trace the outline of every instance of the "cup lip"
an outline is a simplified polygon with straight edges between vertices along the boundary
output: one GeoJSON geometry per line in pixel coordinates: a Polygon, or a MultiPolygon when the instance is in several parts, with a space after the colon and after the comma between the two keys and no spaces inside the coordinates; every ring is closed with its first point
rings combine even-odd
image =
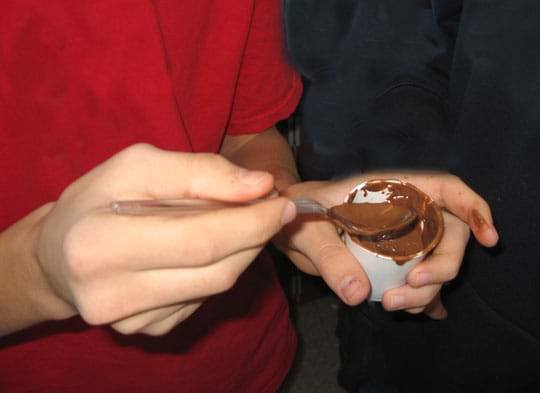
{"type": "MultiPolygon", "coordinates": [[[[408,182],[395,179],[375,178],[364,181],[350,190],[344,201],[346,203],[351,203],[351,194],[360,190],[369,184],[373,184],[388,183],[401,185],[412,189],[427,198],[428,204],[433,206],[438,223],[439,223],[437,232],[430,243],[417,253],[402,256],[406,262],[407,262],[426,255],[434,249],[440,242],[444,233],[444,222],[440,206],[426,193],[414,185],[408,182]]],[[[352,242],[362,248],[366,252],[379,258],[394,261],[393,257],[378,253],[368,249],[355,241],[351,238],[352,242]]],[[[347,233],[346,235],[350,237],[347,233]]]]}

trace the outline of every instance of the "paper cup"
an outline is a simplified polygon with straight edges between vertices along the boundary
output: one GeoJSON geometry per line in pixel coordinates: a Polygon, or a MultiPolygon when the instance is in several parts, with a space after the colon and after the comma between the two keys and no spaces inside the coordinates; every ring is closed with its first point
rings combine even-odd
{"type": "Polygon", "coordinates": [[[387,179],[376,179],[367,181],[355,187],[349,194],[345,201],[347,203],[380,203],[389,201],[393,203],[405,204],[412,207],[418,213],[418,221],[411,226],[410,230],[391,239],[379,240],[370,238],[352,237],[348,234],[344,233],[344,242],[352,253],[358,260],[369,279],[371,286],[370,301],[381,301],[384,292],[390,289],[401,286],[406,283],[407,275],[439,242],[442,238],[444,226],[441,210],[429,196],[414,186],[397,180],[387,179]],[[417,248],[410,245],[416,244],[417,248]]]}

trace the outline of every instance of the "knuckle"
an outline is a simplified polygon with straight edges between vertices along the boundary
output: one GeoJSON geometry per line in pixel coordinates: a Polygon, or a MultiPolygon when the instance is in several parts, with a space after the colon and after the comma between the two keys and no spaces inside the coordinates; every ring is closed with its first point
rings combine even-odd
{"type": "Polygon", "coordinates": [[[132,159],[133,158],[139,158],[139,157],[154,153],[157,149],[156,147],[150,144],[144,143],[137,143],[126,148],[119,153],[120,156],[132,159]]]}
{"type": "Polygon", "coordinates": [[[78,282],[82,282],[87,281],[96,276],[99,269],[99,265],[94,258],[95,249],[91,246],[92,240],[91,241],[92,234],[87,234],[85,229],[77,224],[71,228],[63,239],[62,248],[62,252],[65,263],[65,271],[70,278],[78,282]]]}
{"type": "Polygon", "coordinates": [[[459,274],[460,268],[460,267],[458,264],[453,264],[447,271],[447,272],[443,280],[441,281],[446,282],[454,280],[459,274]]]}
{"type": "Polygon", "coordinates": [[[444,176],[448,179],[448,181],[454,184],[464,184],[462,180],[457,176],[454,174],[448,173],[444,176]]]}
{"type": "Polygon", "coordinates": [[[121,151],[114,157],[113,161],[123,168],[127,166],[132,167],[140,167],[151,164],[155,163],[156,154],[159,150],[158,148],[152,145],[145,143],[138,143],[128,147],[121,151]]]}
{"type": "Polygon", "coordinates": [[[192,176],[192,180],[196,185],[203,177],[214,174],[216,170],[220,167],[225,160],[223,157],[215,153],[196,153],[198,154],[184,153],[186,154],[177,155],[177,158],[182,167],[184,172],[192,176]]]}
{"type": "Polygon", "coordinates": [[[442,180],[444,181],[440,183],[443,184],[447,184],[445,185],[449,188],[457,188],[455,189],[461,188],[465,186],[465,184],[461,179],[461,178],[453,174],[449,173],[446,173],[442,175],[442,180]]]}
{"type": "Polygon", "coordinates": [[[319,247],[316,251],[314,255],[314,261],[321,266],[323,266],[338,258],[342,256],[346,253],[346,249],[344,245],[336,243],[325,243],[319,247]]]}
{"type": "Polygon", "coordinates": [[[231,267],[227,267],[220,272],[214,279],[214,287],[218,294],[219,293],[225,292],[229,290],[234,286],[237,281],[240,274],[237,270],[231,267]]]}
{"type": "Polygon", "coordinates": [[[227,162],[225,158],[218,154],[214,153],[200,153],[196,154],[190,155],[189,163],[193,172],[198,173],[204,172],[211,168],[225,164],[227,162]]]}
{"type": "Polygon", "coordinates": [[[114,288],[104,287],[101,285],[95,285],[78,290],[75,299],[77,308],[82,319],[91,325],[103,325],[110,324],[123,318],[128,315],[130,307],[129,302],[122,298],[114,288]]]}
{"type": "Polygon", "coordinates": [[[111,322],[113,320],[111,318],[107,318],[104,311],[101,307],[97,307],[95,302],[90,299],[82,297],[81,299],[76,302],[79,313],[82,319],[87,323],[94,326],[103,325],[111,322]]]}
{"type": "Polygon", "coordinates": [[[464,184],[461,179],[457,176],[453,174],[449,173],[443,173],[445,174],[441,174],[441,181],[437,183],[440,184],[438,185],[437,190],[439,195],[444,195],[447,189],[456,189],[461,188],[464,184]]]}

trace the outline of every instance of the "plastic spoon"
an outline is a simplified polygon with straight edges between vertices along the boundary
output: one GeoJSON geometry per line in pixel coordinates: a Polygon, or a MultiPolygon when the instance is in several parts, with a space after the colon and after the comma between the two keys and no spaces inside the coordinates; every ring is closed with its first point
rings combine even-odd
{"type": "MultiPolygon", "coordinates": [[[[378,237],[382,235],[400,232],[417,220],[417,212],[405,206],[393,204],[387,202],[379,203],[346,203],[329,208],[323,206],[315,200],[301,199],[294,199],[293,202],[296,206],[298,214],[312,214],[325,216],[346,232],[357,236],[378,237]]],[[[154,215],[181,216],[195,214],[218,209],[251,205],[266,200],[260,199],[244,202],[229,202],[199,199],[176,199],[174,200],[138,200],[118,201],[111,203],[111,208],[115,213],[125,215],[154,215]]]]}

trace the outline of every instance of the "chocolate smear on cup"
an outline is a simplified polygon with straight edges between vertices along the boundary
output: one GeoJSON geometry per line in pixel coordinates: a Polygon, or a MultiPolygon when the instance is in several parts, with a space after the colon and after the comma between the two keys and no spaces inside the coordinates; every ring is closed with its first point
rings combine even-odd
{"type": "Polygon", "coordinates": [[[389,231],[379,236],[363,236],[351,235],[352,240],[370,252],[393,260],[400,265],[418,256],[427,254],[437,245],[442,237],[444,225],[441,210],[429,196],[414,186],[397,180],[381,179],[366,181],[358,188],[351,192],[345,201],[352,204],[357,192],[362,192],[364,197],[371,193],[375,193],[384,196],[384,200],[376,203],[358,202],[373,205],[374,209],[381,209],[380,204],[387,204],[405,207],[414,210],[417,214],[417,219],[408,226],[397,231],[389,231]]]}

